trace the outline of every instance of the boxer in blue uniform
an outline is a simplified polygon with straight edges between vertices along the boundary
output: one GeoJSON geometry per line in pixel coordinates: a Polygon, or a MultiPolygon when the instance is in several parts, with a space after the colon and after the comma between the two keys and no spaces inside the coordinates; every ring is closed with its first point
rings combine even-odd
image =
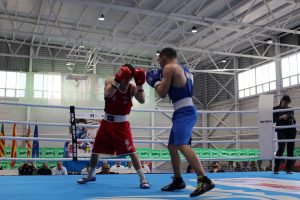
{"type": "Polygon", "coordinates": [[[195,171],[198,177],[197,178],[198,183],[195,190],[189,195],[192,197],[200,195],[214,188],[215,186],[213,182],[206,176],[201,163],[193,150],[188,144],[191,137],[193,128],[197,120],[197,113],[192,100],[193,92],[193,75],[189,72],[188,68],[177,63],[177,54],[175,50],[171,48],[165,48],[160,53],[159,57],[160,69],[152,69],[146,73],[146,80],[149,85],[155,88],[156,92],[163,98],[168,94],[172,102],[174,109],[174,113],[172,119],[172,127],[169,139],[168,148],[171,158],[174,173],[174,177],[172,183],[160,189],[163,191],[171,191],[185,188],[185,183],[181,176],[180,165],[181,163],[178,151],[179,151],[183,154],[190,165],[195,171]]]}

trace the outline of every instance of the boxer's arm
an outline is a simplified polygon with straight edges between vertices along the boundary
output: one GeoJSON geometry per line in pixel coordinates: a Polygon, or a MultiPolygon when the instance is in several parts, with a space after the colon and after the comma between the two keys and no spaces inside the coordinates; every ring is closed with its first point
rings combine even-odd
{"type": "Polygon", "coordinates": [[[162,73],[163,73],[162,77],[163,77],[159,85],[155,87],[156,91],[159,95],[160,97],[165,98],[169,91],[169,89],[171,85],[173,74],[173,70],[174,70],[172,65],[166,65],[163,70],[162,73]]]}
{"type": "Polygon", "coordinates": [[[144,89],[141,87],[132,85],[132,87],[133,95],[138,102],[142,104],[145,103],[145,96],[144,89]]]}
{"type": "Polygon", "coordinates": [[[111,98],[115,93],[117,89],[113,87],[112,86],[112,82],[114,81],[110,80],[105,80],[104,95],[105,98],[111,98]]]}

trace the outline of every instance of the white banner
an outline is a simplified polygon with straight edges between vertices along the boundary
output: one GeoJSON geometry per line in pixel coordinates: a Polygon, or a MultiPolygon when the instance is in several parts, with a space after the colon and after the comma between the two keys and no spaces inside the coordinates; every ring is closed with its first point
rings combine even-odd
{"type": "Polygon", "coordinates": [[[263,160],[271,160],[274,158],[273,139],[273,134],[272,130],[273,124],[273,107],[274,95],[272,94],[270,95],[260,95],[259,98],[259,128],[258,132],[259,134],[259,138],[260,158],[263,160]]]}

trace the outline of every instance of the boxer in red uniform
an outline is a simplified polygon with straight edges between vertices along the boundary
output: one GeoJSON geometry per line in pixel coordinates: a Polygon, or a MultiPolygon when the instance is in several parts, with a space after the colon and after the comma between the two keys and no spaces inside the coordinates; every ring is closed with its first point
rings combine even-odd
{"type": "Polygon", "coordinates": [[[132,105],[132,99],[134,96],[139,103],[145,103],[145,96],[143,88],[143,85],[146,79],[144,70],[141,68],[134,68],[131,64],[126,64],[120,68],[116,74],[114,80],[106,80],[104,90],[105,94],[105,114],[97,133],[91,155],[89,166],[89,173],[77,181],[78,183],[83,184],[87,182],[96,180],[95,170],[99,157],[102,157],[114,155],[129,155],[140,179],[140,188],[144,189],[148,189],[151,187],[146,179],[133,143],[129,120],[129,116],[132,105]],[[129,83],[132,78],[134,78],[136,85],[131,84],[129,83]]]}

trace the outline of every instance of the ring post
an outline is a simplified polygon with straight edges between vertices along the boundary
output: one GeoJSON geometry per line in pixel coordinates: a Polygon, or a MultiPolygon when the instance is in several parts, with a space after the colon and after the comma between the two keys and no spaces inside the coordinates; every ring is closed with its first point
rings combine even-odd
{"type": "Polygon", "coordinates": [[[260,159],[265,160],[273,160],[274,158],[273,137],[273,107],[274,95],[260,95],[259,98],[259,107],[258,105],[259,111],[259,127],[258,131],[259,135],[259,137],[260,159]]]}
{"type": "Polygon", "coordinates": [[[76,129],[75,112],[75,108],[74,106],[70,106],[70,123],[71,125],[70,130],[72,137],[72,155],[73,161],[77,161],[78,160],[77,155],[77,140],[76,129]]]}

